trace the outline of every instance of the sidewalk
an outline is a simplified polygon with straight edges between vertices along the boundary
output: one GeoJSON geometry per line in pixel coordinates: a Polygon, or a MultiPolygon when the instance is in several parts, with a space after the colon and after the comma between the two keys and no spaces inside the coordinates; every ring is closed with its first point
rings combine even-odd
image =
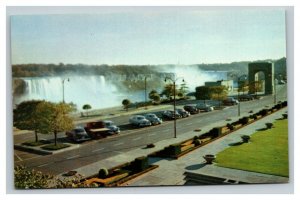
{"type": "MultiPolygon", "coordinates": [[[[159,165],[159,168],[152,171],[127,183],[130,186],[147,186],[154,185],[152,186],[165,185],[183,185],[185,181],[184,173],[187,171],[202,170],[206,169],[207,167],[201,167],[204,162],[203,155],[208,154],[216,154],[228,147],[228,144],[240,141],[241,140],[240,136],[246,134],[250,135],[260,128],[265,127],[265,122],[272,122],[281,117],[281,115],[287,111],[287,107],[268,116],[245,127],[213,142],[195,150],[176,160],[171,159],[149,158],[151,164],[159,165]]],[[[166,146],[191,138],[196,135],[200,134],[192,131],[177,137],[155,143],[155,148],[147,149],[138,148],[128,152],[119,154],[116,156],[106,159],[75,169],[78,173],[86,177],[96,174],[100,168],[111,168],[116,166],[133,160],[138,157],[147,155],[155,151],[162,149],[166,146]]],[[[214,127],[226,124],[229,122],[225,121],[220,121],[201,128],[202,129],[201,133],[205,133],[214,127]]],[[[215,172],[218,176],[224,172],[221,168],[217,170],[210,170],[215,172]]],[[[265,182],[264,176],[257,176],[261,178],[261,182],[265,182]]],[[[243,171],[246,177],[252,175],[247,172],[243,171]]],[[[238,117],[232,119],[233,122],[238,119],[238,117]]],[[[274,176],[272,176],[274,180],[278,179],[274,176]]]]}

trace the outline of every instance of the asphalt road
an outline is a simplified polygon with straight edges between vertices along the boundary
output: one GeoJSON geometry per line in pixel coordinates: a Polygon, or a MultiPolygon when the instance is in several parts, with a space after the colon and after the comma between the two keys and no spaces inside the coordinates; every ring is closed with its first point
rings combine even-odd
{"type": "MultiPolygon", "coordinates": [[[[25,165],[30,168],[34,168],[40,171],[53,174],[59,174],[97,161],[103,159],[119,154],[122,154],[134,148],[139,148],[144,147],[149,143],[153,143],[157,141],[174,137],[173,121],[166,121],[161,125],[144,128],[135,128],[128,125],[128,116],[121,116],[112,118],[113,121],[120,126],[123,131],[119,135],[110,137],[100,140],[95,140],[86,142],[76,149],[57,154],[44,156],[28,155],[23,159],[18,155],[15,154],[15,164],[20,164],[25,165]]],[[[230,106],[227,109],[193,115],[187,118],[177,120],[177,134],[179,135],[202,127],[210,123],[226,119],[238,115],[238,106],[230,106]]],[[[256,111],[268,105],[272,105],[274,101],[274,96],[270,95],[258,100],[248,101],[240,103],[241,113],[247,113],[251,110],[256,111]]],[[[277,90],[277,101],[286,99],[286,86],[278,85],[277,90]]],[[[18,137],[21,140],[30,135],[25,134],[18,137]]]]}

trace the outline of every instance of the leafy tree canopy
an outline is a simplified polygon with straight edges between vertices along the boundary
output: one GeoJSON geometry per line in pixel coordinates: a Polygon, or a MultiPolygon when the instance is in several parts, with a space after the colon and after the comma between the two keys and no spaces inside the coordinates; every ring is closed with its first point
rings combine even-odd
{"type": "MultiPolygon", "coordinates": [[[[171,98],[169,97],[174,96],[174,84],[166,84],[163,91],[162,91],[161,95],[165,95],[167,98],[171,98]]],[[[175,86],[175,96],[177,95],[179,91],[178,90],[176,84],[175,86]]]]}
{"type": "Polygon", "coordinates": [[[84,104],[82,108],[85,110],[88,110],[92,108],[91,105],[87,104],[85,104],[85,106],[84,104]]]}

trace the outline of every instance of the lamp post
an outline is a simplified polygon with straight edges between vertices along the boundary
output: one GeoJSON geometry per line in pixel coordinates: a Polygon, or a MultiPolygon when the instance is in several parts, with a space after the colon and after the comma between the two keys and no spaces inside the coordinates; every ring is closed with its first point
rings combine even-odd
{"type": "Polygon", "coordinates": [[[64,88],[64,84],[66,80],[69,82],[70,81],[69,78],[65,78],[67,79],[64,79],[62,81],[62,85],[63,99],[63,103],[65,103],[64,91],[65,89],[64,88]]]}
{"type": "Polygon", "coordinates": [[[145,94],[144,93],[145,97],[145,111],[147,108],[147,78],[149,78],[149,76],[147,75],[145,75],[144,80],[145,94]]]}
{"type": "MultiPolygon", "coordinates": [[[[239,78],[238,75],[234,74],[232,74],[232,76],[235,75],[237,78],[237,89],[238,87],[237,93],[238,91],[237,96],[237,98],[238,102],[240,98],[239,97],[239,92],[240,86],[239,81],[240,83],[241,78],[245,78],[248,76],[246,75],[245,74],[240,76],[239,78]]],[[[238,116],[240,116],[240,101],[238,104],[238,116]]],[[[243,86],[244,88],[244,85],[243,86]]]]}
{"type": "Polygon", "coordinates": [[[182,78],[182,82],[184,82],[184,79],[181,77],[176,78],[174,74],[174,78],[173,79],[170,77],[166,77],[165,80],[166,83],[168,79],[169,80],[172,82],[173,86],[173,101],[174,117],[174,138],[178,137],[177,136],[176,127],[176,113],[175,115],[176,111],[176,81],[180,79],[181,78],[182,78]]]}
{"type": "MultiPolygon", "coordinates": [[[[277,92],[276,88],[275,75],[274,76],[273,80],[274,86],[273,84],[274,92],[274,104],[276,104],[277,100],[277,92]]],[[[269,74],[269,77],[272,77],[272,74],[269,74]]],[[[279,74],[279,77],[281,77],[281,74],[279,74]]]]}
{"type": "MultiPolygon", "coordinates": [[[[237,81],[238,87],[238,102],[240,98],[239,97],[239,91],[240,87],[239,83],[241,79],[241,78],[245,78],[248,76],[246,75],[241,75],[243,76],[238,77],[238,83],[237,81]]],[[[238,104],[238,116],[240,116],[240,101],[238,104]]],[[[244,83],[242,87],[243,87],[243,95],[244,93],[244,83]]]]}
{"type": "Polygon", "coordinates": [[[274,104],[276,104],[277,100],[277,92],[276,88],[275,75],[274,78],[274,104]]]}

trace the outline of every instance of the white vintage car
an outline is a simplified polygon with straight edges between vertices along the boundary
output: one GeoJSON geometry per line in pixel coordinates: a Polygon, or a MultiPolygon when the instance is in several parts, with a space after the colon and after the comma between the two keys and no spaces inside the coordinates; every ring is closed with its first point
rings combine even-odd
{"type": "Polygon", "coordinates": [[[135,126],[142,127],[151,126],[151,122],[144,117],[145,116],[140,115],[136,115],[131,117],[130,116],[129,123],[135,126]]]}

